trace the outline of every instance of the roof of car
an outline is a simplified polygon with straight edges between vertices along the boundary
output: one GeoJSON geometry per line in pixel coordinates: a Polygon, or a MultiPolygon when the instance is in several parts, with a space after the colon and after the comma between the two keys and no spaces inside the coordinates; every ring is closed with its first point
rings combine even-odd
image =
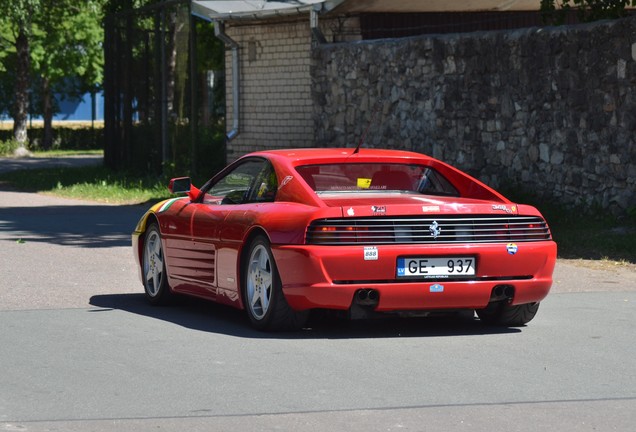
{"type": "Polygon", "coordinates": [[[401,150],[360,148],[357,153],[354,153],[355,148],[298,148],[294,149],[288,149],[268,150],[251,153],[250,156],[272,156],[302,162],[306,162],[320,160],[342,160],[346,159],[351,162],[360,159],[405,159],[430,160],[430,157],[419,153],[401,150]]]}

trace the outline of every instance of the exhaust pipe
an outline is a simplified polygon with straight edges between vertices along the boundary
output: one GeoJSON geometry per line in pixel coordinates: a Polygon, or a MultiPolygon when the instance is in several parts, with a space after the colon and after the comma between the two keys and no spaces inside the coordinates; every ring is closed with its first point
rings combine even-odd
{"type": "Polygon", "coordinates": [[[379,292],[374,289],[360,289],[355,292],[353,300],[349,310],[349,316],[351,320],[373,318],[375,315],[375,309],[379,302],[379,292]]]}
{"type": "Polygon", "coordinates": [[[373,307],[377,305],[379,301],[379,291],[372,289],[361,289],[356,292],[355,299],[355,303],[359,305],[367,306],[371,306],[373,307]]]}
{"type": "Polygon", "coordinates": [[[504,290],[504,296],[507,298],[512,299],[514,296],[514,288],[511,286],[506,286],[504,290]]]}
{"type": "Polygon", "coordinates": [[[514,296],[514,287],[510,285],[498,285],[493,288],[491,293],[490,302],[501,301],[507,301],[511,300],[514,296]]]}
{"type": "Polygon", "coordinates": [[[377,290],[369,290],[367,296],[370,302],[371,301],[377,303],[379,299],[379,294],[377,290]]]}
{"type": "Polygon", "coordinates": [[[364,302],[368,300],[368,290],[359,290],[357,293],[356,298],[359,303],[360,303],[364,302]]]}

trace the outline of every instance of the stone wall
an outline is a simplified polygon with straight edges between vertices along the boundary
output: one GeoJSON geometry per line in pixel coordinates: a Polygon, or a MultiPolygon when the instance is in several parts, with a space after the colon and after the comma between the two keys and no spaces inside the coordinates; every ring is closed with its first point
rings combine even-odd
{"type": "Polygon", "coordinates": [[[353,146],[358,142],[367,126],[371,124],[366,141],[368,147],[401,148],[429,154],[463,169],[496,188],[526,190],[543,197],[589,208],[599,206],[616,214],[625,214],[636,207],[636,18],[569,27],[535,28],[501,32],[485,32],[323,45],[314,49],[311,72],[316,146],[353,146]]]}

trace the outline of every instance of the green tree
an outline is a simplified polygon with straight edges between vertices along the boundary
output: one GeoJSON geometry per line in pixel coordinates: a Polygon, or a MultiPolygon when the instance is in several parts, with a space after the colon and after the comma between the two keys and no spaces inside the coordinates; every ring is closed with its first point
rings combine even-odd
{"type": "Polygon", "coordinates": [[[627,15],[626,7],[636,6],[636,0],[541,0],[540,10],[545,24],[558,25],[563,24],[567,15],[572,11],[576,12],[577,17],[580,22],[590,22],[605,19],[615,19],[623,17],[627,15]]]}
{"type": "Polygon", "coordinates": [[[44,146],[48,148],[52,142],[52,118],[56,111],[53,94],[57,92],[71,96],[76,96],[87,91],[94,91],[102,79],[103,63],[103,34],[102,23],[104,0],[85,0],[81,2],[70,0],[3,0],[3,8],[0,17],[0,78],[0,111],[7,111],[14,120],[14,137],[24,150],[27,140],[28,115],[34,111],[42,114],[45,122],[44,146]],[[31,100],[38,103],[32,105],[31,100]]]}
{"type": "Polygon", "coordinates": [[[215,74],[215,85],[211,92],[201,95],[204,102],[202,107],[203,111],[201,116],[203,125],[207,127],[213,122],[218,122],[219,118],[224,115],[225,105],[225,96],[224,57],[225,51],[223,42],[215,36],[213,23],[198,19],[195,21],[197,42],[196,51],[196,56],[198,64],[197,73],[202,81],[208,79],[207,73],[212,70],[215,74]]]}
{"type": "Polygon", "coordinates": [[[104,0],[84,0],[80,3],[73,0],[40,0],[41,6],[34,18],[31,46],[32,69],[35,80],[39,85],[35,93],[39,96],[40,108],[44,121],[44,131],[43,148],[50,148],[53,140],[52,127],[52,119],[57,110],[53,96],[55,92],[71,97],[76,97],[88,91],[94,91],[102,81],[103,73],[103,30],[102,25],[104,0]]]}
{"type": "Polygon", "coordinates": [[[27,125],[29,105],[30,49],[29,41],[32,31],[32,18],[39,11],[40,0],[3,0],[4,4],[0,16],[0,37],[3,54],[3,66],[0,70],[4,79],[13,84],[13,102],[9,109],[10,114],[14,121],[13,131],[14,137],[24,151],[27,140],[27,125]]]}

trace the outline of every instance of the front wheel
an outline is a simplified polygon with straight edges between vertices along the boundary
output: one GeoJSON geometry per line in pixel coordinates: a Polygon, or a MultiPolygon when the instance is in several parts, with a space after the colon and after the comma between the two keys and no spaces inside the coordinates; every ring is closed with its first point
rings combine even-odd
{"type": "Polygon", "coordinates": [[[157,225],[153,223],[147,228],[144,238],[142,265],[143,273],[143,281],[146,297],[152,305],[162,305],[166,304],[170,301],[171,293],[167,278],[166,269],[160,231],[157,225]]]}
{"type": "Polygon", "coordinates": [[[484,309],[477,310],[476,312],[482,322],[489,325],[494,325],[514,327],[519,327],[525,325],[533,319],[539,308],[540,302],[517,305],[510,305],[504,302],[496,302],[490,304],[484,309]]]}
{"type": "Polygon", "coordinates": [[[260,234],[251,243],[246,261],[243,266],[243,296],[245,308],[251,323],[256,329],[266,331],[295,330],[302,328],[308,316],[308,312],[297,312],[289,306],[284,296],[280,279],[268,240],[260,234]]]}

